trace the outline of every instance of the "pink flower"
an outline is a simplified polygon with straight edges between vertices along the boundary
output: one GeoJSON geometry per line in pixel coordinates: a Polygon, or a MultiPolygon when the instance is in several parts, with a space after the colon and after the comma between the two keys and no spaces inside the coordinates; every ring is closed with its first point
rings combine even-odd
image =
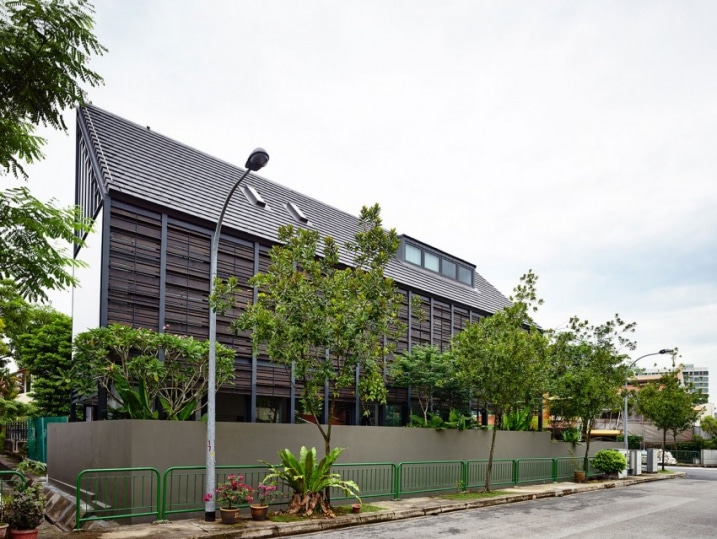
{"type": "Polygon", "coordinates": [[[214,496],[210,493],[206,493],[204,497],[204,502],[206,502],[210,501],[213,497],[214,496]]]}

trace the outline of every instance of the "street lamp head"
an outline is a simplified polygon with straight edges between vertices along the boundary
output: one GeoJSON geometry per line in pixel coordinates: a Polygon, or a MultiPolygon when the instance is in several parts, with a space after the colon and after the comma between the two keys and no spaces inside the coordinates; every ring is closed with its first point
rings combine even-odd
{"type": "Polygon", "coordinates": [[[253,171],[257,171],[262,168],[267,164],[269,160],[269,156],[267,152],[262,148],[255,148],[249,156],[246,162],[245,167],[249,170],[253,171]]]}
{"type": "Polygon", "coordinates": [[[675,351],[672,349],[661,349],[659,352],[659,354],[671,354],[675,351]]]}

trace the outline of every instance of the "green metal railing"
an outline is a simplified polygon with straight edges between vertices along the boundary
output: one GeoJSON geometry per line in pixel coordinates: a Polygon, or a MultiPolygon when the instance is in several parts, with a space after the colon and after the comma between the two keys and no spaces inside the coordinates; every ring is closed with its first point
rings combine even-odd
{"type": "MultiPolygon", "coordinates": [[[[204,497],[206,493],[205,484],[205,474],[206,468],[202,466],[182,466],[168,468],[163,475],[162,488],[162,518],[164,519],[173,514],[187,513],[204,511],[204,497]]],[[[244,483],[256,489],[269,472],[269,467],[265,465],[247,465],[241,466],[223,465],[216,467],[216,485],[223,483],[230,474],[240,474],[244,476],[244,483]]],[[[286,503],[285,499],[278,499],[271,504],[279,504],[286,503]]]]}
{"type": "MultiPolygon", "coordinates": [[[[362,463],[358,464],[334,464],[331,471],[340,473],[343,480],[351,480],[360,486],[360,495],[361,499],[384,497],[396,497],[396,488],[397,466],[393,463],[362,463]]],[[[351,498],[341,489],[331,489],[331,500],[343,500],[351,498]]]]}
{"type": "Polygon", "coordinates": [[[701,458],[700,451],[684,450],[672,450],[671,453],[678,463],[685,464],[701,464],[701,458]]]}
{"type": "MultiPolygon", "coordinates": [[[[92,469],[81,472],[77,478],[77,529],[86,521],[150,516],[163,520],[177,514],[204,511],[205,481],[205,466],[178,466],[167,469],[160,480],[159,472],[153,468],[92,469]]],[[[488,460],[445,461],[413,461],[396,464],[384,462],[336,464],[331,468],[346,480],[352,480],[359,486],[361,499],[380,497],[398,499],[402,496],[436,492],[484,488],[488,460]]],[[[500,459],[494,460],[491,475],[491,487],[571,480],[574,470],[582,468],[583,458],[568,458],[500,459]]],[[[263,465],[216,466],[217,484],[221,484],[229,474],[242,474],[247,485],[257,488],[270,471],[269,466],[263,465]]],[[[331,496],[335,502],[348,499],[341,489],[332,489],[331,496]]],[[[287,504],[291,493],[287,492],[284,497],[274,500],[273,505],[287,504]]],[[[590,465],[586,475],[596,474],[590,465]]],[[[16,472],[5,472],[22,476],[16,472]]]]}
{"type": "Polygon", "coordinates": [[[156,520],[161,518],[162,513],[160,475],[157,469],[149,467],[137,468],[113,468],[84,470],[78,474],[76,482],[76,528],[80,528],[83,523],[88,521],[153,516],[156,520]]]}
{"type": "Polygon", "coordinates": [[[26,477],[22,472],[14,470],[0,470],[0,493],[3,495],[8,495],[15,489],[17,480],[19,480],[21,487],[24,488],[26,484],[26,477]]]}
{"type": "Polygon", "coordinates": [[[414,494],[461,489],[464,482],[464,461],[419,461],[398,463],[395,494],[397,498],[402,494],[414,494]]]}
{"type": "Polygon", "coordinates": [[[552,482],[555,476],[554,467],[555,459],[543,458],[534,458],[530,459],[517,459],[515,462],[515,484],[539,483],[552,482]]]}
{"type": "MultiPolygon", "coordinates": [[[[472,489],[485,488],[486,476],[488,460],[470,460],[465,462],[465,468],[464,489],[472,489]]],[[[503,459],[499,460],[494,460],[491,472],[491,486],[511,486],[515,485],[515,472],[514,474],[515,460],[510,460],[503,459]]]]}

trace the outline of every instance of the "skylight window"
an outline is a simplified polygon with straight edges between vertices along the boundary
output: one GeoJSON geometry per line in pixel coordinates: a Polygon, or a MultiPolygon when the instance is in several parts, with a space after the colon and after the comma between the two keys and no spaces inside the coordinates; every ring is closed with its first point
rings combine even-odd
{"type": "Polygon", "coordinates": [[[244,185],[244,191],[245,195],[252,204],[263,208],[266,207],[266,203],[256,189],[250,185],[244,185]]]}
{"type": "Polygon", "coordinates": [[[292,202],[288,202],[287,207],[290,213],[295,219],[303,223],[308,223],[308,218],[296,204],[292,202]]]}

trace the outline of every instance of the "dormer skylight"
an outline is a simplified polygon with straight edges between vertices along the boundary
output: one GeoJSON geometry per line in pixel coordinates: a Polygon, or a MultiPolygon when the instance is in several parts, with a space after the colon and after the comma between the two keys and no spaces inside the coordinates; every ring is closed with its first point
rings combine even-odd
{"type": "Polygon", "coordinates": [[[296,204],[292,202],[288,202],[287,209],[294,219],[300,222],[305,224],[309,221],[307,216],[303,212],[296,204]]]}
{"type": "Polygon", "coordinates": [[[250,185],[243,186],[243,191],[249,202],[255,205],[263,208],[266,207],[266,203],[256,189],[250,185]]]}
{"type": "Polygon", "coordinates": [[[398,255],[401,260],[420,267],[450,279],[463,283],[472,287],[475,270],[474,266],[430,247],[405,236],[402,237],[398,255]]]}

